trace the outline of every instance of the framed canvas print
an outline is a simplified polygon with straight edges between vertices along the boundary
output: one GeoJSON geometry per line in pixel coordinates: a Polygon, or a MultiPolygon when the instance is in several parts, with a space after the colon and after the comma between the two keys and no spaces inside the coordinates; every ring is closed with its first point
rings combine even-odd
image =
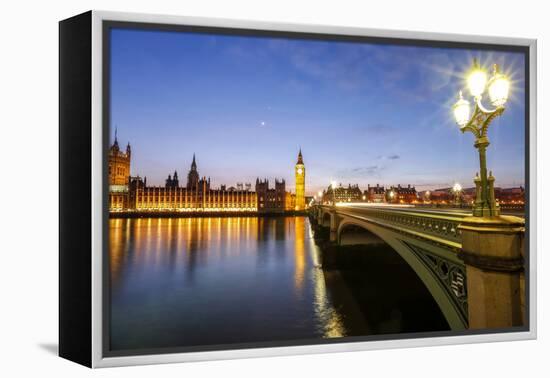
{"type": "Polygon", "coordinates": [[[60,22],[60,356],[87,366],[96,367],[506,340],[536,338],[535,276],[536,272],[536,150],[536,44],[535,40],[439,34],[91,11],[60,22]]]}

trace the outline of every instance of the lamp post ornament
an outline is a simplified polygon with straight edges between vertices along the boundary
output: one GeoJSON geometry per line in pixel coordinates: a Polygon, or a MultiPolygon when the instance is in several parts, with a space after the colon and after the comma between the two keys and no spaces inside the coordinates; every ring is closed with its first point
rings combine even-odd
{"type": "Polygon", "coordinates": [[[488,127],[493,120],[504,112],[510,85],[508,78],[499,71],[498,65],[493,65],[493,76],[487,82],[487,74],[475,58],[467,80],[468,86],[474,101],[474,109],[470,117],[470,103],[463,96],[460,90],[458,100],[453,107],[454,115],[462,133],[468,131],[474,134],[475,138],[474,146],[479,150],[480,170],[474,180],[476,187],[476,199],[473,210],[473,215],[479,217],[491,217],[500,215],[500,210],[494,194],[494,178],[491,173],[487,174],[486,150],[490,143],[487,134],[488,127]],[[481,102],[484,92],[488,92],[489,98],[494,108],[489,110],[481,102]]]}
{"type": "Polygon", "coordinates": [[[461,199],[462,189],[461,185],[457,182],[458,183],[455,183],[452,189],[452,191],[454,195],[455,205],[460,205],[461,203],[461,199]]]}

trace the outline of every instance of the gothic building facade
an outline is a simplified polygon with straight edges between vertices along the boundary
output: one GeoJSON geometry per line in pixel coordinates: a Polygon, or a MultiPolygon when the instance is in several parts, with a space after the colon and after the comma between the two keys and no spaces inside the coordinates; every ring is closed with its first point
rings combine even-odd
{"type": "Polygon", "coordinates": [[[109,210],[123,210],[129,206],[128,185],[130,174],[131,152],[130,144],[128,143],[125,151],[121,150],[118,143],[116,131],[115,132],[115,139],[113,145],[109,148],[108,168],[109,190],[109,210]]]}
{"type": "Polygon", "coordinates": [[[113,144],[110,148],[109,155],[109,162],[108,167],[109,181],[110,185],[118,186],[122,186],[127,185],[127,181],[130,174],[131,150],[130,144],[128,142],[125,152],[120,149],[116,135],[115,134],[115,139],[113,144]]]}
{"type": "Polygon", "coordinates": [[[114,212],[162,212],[245,212],[278,213],[288,211],[305,209],[305,168],[302,155],[300,151],[295,169],[297,195],[292,194],[286,190],[285,180],[275,180],[275,187],[270,189],[268,179],[256,180],[255,190],[248,184],[237,184],[237,188],[222,185],[218,188],[212,188],[210,178],[199,176],[195,154],[185,183],[180,183],[177,171],[167,177],[164,186],[148,186],[146,177],[130,176],[131,153],[129,143],[125,153],[121,153],[116,139],[110,149],[109,156],[109,211],[114,212]]]}

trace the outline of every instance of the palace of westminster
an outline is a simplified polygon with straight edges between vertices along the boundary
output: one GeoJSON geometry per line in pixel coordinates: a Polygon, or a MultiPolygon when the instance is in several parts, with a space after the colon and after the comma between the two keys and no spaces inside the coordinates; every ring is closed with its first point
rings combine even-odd
{"type": "Polygon", "coordinates": [[[257,179],[254,192],[249,184],[237,184],[237,188],[223,185],[216,189],[211,187],[210,178],[200,177],[194,155],[185,185],[180,185],[177,170],[167,178],[164,186],[148,186],[146,177],[133,176],[130,173],[132,151],[129,143],[125,151],[121,150],[116,137],[109,151],[108,161],[109,171],[109,212],[156,212],[160,211],[177,212],[245,212],[282,213],[288,211],[301,211],[306,208],[305,199],[305,169],[301,149],[295,166],[296,194],[286,191],[285,180],[275,180],[275,188],[269,188],[269,181],[257,179]]]}

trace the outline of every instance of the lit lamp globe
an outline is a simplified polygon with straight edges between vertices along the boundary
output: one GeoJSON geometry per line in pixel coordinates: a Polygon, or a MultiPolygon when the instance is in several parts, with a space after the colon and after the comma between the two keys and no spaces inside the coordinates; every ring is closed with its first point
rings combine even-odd
{"type": "Polygon", "coordinates": [[[494,67],[493,75],[489,82],[488,89],[490,100],[493,105],[497,107],[503,106],[507,101],[509,93],[510,86],[510,82],[508,78],[503,74],[499,72],[498,64],[496,64],[492,67],[494,67]]]}
{"type": "Polygon", "coordinates": [[[481,98],[481,96],[485,90],[487,82],[487,73],[481,68],[475,59],[473,66],[467,78],[467,84],[471,94],[473,96],[476,98],[481,98]]]}
{"type": "Polygon", "coordinates": [[[453,191],[456,193],[460,192],[462,189],[461,185],[459,183],[455,183],[453,187],[453,191]]]}
{"type": "Polygon", "coordinates": [[[470,105],[468,101],[463,98],[462,91],[459,92],[459,97],[458,101],[454,104],[453,109],[454,116],[457,123],[460,127],[464,127],[469,121],[470,115],[470,105]]]}

